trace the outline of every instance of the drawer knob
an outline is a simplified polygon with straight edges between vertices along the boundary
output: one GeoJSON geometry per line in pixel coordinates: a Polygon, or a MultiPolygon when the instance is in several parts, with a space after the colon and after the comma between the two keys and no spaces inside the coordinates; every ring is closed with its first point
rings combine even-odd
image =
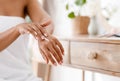
{"type": "Polygon", "coordinates": [[[93,60],[97,59],[97,53],[95,52],[90,52],[88,55],[88,59],[93,60]]]}

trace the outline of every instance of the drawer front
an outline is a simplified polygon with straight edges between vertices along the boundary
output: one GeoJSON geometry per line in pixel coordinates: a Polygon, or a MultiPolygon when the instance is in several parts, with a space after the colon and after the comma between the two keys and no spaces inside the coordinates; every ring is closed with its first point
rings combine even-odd
{"type": "Polygon", "coordinates": [[[72,42],[71,45],[71,63],[74,65],[78,65],[87,66],[87,67],[99,69],[104,70],[118,72],[120,72],[120,45],[105,44],[99,43],[88,43],[80,42],[82,43],[76,42],[72,42]]]}

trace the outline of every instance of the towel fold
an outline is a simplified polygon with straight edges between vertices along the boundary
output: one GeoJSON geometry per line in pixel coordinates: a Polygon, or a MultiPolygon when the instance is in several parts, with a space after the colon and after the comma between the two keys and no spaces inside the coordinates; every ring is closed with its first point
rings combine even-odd
{"type": "MultiPolygon", "coordinates": [[[[16,40],[9,46],[7,48],[1,52],[0,53],[0,81],[41,81],[43,80],[39,79],[33,75],[32,69],[30,61],[30,56],[28,52],[27,46],[28,44],[28,40],[29,36],[27,35],[21,35],[20,38],[19,36],[17,40],[16,40]]],[[[8,16],[0,16],[0,32],[6,31],[8,29],[17,25],[17,24],[24,23],[25,21],[22,17],[8,16]]]]}

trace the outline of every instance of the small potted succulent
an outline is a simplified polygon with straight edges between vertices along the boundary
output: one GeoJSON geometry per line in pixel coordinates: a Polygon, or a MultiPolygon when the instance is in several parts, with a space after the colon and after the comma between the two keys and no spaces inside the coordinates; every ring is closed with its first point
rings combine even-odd
{"type": "Polygon", "coordinates": [[[88,27],[90,20],[91,19],[87,16],[83,16],[81,15],[83,6],[86,4],[86,0],[75,0],[74,2],[68,3],[66,5],[66,9],[69,13],[68,14],[68,18],[72,19],[73,27],[73,34],[88,34],[88,27]]]}

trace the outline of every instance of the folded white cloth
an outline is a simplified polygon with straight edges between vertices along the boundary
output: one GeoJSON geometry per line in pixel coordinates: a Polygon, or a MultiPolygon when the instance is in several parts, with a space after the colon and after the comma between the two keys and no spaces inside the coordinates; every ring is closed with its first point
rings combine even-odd
{"type": "MultiPolygon", "coordinates": [[[[28,53],[28,47],[27,49],[28,43],[28,37],[29,39],[28,35],[22,35],[9,46],[4,50],[1,52],[0,53],[0,81],[41,81],[43,80],[39,79],[33,75],[32,69],[30,61],[30,55],[28,53]]],[[[22,17],[8,16],[0,16],[0,32],[2,32],[8,29],[17,25],[17,24],[24,23],[25,21],[22,17]]]]}

